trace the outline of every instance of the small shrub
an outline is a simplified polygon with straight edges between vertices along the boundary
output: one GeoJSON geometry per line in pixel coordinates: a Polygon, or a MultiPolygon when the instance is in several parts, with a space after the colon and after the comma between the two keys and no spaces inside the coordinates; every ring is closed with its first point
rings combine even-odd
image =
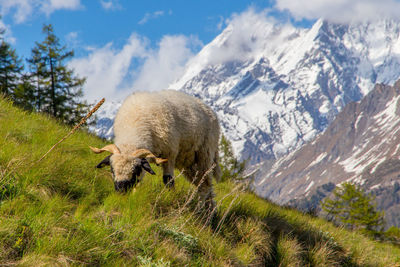
{"type": "Polygon", "coordinates": [[[146,267],[168,267],[170,266],[170,262],[166,261],[163,260],[165,259],[159,259],[158,261],[154,261],[151,257],[143,256],[138,255],[137,258],[141,266],[146,267]]]}
{"type": "Polygon", "coordinates": [[[195,254],[199,252],[200,251],[198,243],[198,239],[189,234],[179,231],[175,228],[170,228],[165,225],[161,225],[157,224],[154,226],[159,230],[160,234],[167,237],[171,237],[179,246],[185,248],[185,250],[191,254],[195,254]]]}
{"type": "Polygon", "coordinates": [[[391,226],[384,234],[386,238],[388,238],[390,240],[400,242],[400,228],[395,226],[391,226]]]}
{"type": "Polygon", "coordinates": [[[245,170],[246,161],[239,162],[239,161],[234,155],[231,143],[223,134],[222,136],[219,145],[220,156],[219,161],[220,161],[221,175],[221,182],[229,180],[235,181],[239,180],[243,180],[243,174],[245,170]]]}

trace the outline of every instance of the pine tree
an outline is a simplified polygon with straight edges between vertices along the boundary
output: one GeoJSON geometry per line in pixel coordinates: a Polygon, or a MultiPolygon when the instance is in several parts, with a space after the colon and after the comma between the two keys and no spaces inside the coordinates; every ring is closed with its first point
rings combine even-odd
{"type": "Polygon", "coordinates": [[[22,60],[17,57],[15,49],[14,51],[9,44],[2,39],[0,46],[0,93],[10,96],[14,100],[14,92],[18,85],[22,70],[23,70],[22,60]]]}
{"type": "Polygon", "coordinates": [[[74,124],[79,121],[82,116],[88,111],[88,105],[80,99],[83,95],[82,87],[86,79],[78,78],[71,70],[66,67],[64,62],[75,54],[72,50],[68,51],[65,46],[61,46],[59,39],[54,33],[53,26],[50,24],[43,26],[43,32],[46,36],[44,41],[40,43],[36,42],[35,46],[32,50],[31,58],[28,60],[32,74],[36,83],[35,104],[38,110],[46,112],[68,124],[74,124]]]}
{"type": "Polygon", "coordinates": [[[323,201],[321,206],[327,215],[328,219],[332,219],[338,223],[342,224],[347,227],[353,229],[359,229],[369,234],[376,234],[382,231],[382,227],[384,223],[383,217],[384,213],[376,210],[376,205],[373,204],[374,198],[369,194],[364,193],[362,189],[351,183],[344,183],[340,186],[335,188],[332,199],[328,198],[323,201]]]}
{"type": "Polygon", "coordinates": [[[31,111],[36,109],[35,103],[35,99],[36,87],[34,86],[34,82],[30,74],[22,74],[21,78],[19,83],[15,89],[13,95],[14,103],[27,110],[31,111]]]}
{"type": "Polygon", "coordinates": [[[45,70],[45,62],[42,57],[42,53],[38,47],[34,47],[31,51],[31,58],[27,59],[29,65],[30,73],[30,79],[34,88],[33,97],[33,101],[35,109],[40,112],[45,111],[45,105],[46,107],[45,100],[46,98],[45,94],[46,87],[45,89],[46,78],[47,78],[45,70]]]}
{"type": "Polygon", "coordinates": [[[221,182],[229,180],[241,180],[245,169],[246,161],[239,162],[234,155],[231,143],[224,135],[222,135],[219,146],[220,156],[220,166],[222,175],[221,176],[221,182]]]}

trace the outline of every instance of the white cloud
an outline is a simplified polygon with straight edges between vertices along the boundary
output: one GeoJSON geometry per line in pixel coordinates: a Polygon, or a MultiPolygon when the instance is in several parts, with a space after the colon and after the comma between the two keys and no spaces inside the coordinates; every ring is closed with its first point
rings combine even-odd
{"type": "Polygon", "coordinates": [[[29,17],[38,12],[48,15],[52,13],[57,10],[66,9],[75,10],[83,7],[82,6],[79,0],[11,0],[0,0],[0,6],[1,14],[4,16],[12,12],[15,22],[20,23],[25,22],[29,17]]]}
{"type": "Polygon", "coordinates": [[[117,0],[108,0],[110,1],[101,0],[100,2],[102,7],[104,8],[102,9],[109,10],[117,10],[122,9],[122,7],[117,0]]]}
{"type": "Polygon", "coordinates": [[[119,50],[113,48],[113,44],[109,43],[103,47],[98,49],[93,49],[87,57],[81,58],[76,58],[71,60],[68,65],[74,69],[79,76],[87,77],[85,88],[85,95],[88,100],[91,101],[104,97],[109,98],[115,98],[115,95],[126,77],[133,58],[142,58],[146,56],[147,50],[146,52],[147,41],[134,34],[132,34],[126,44],[119,50]]]}
{"type": "Polygon", "coordinates": [[[69,41],[73,42],[77,40],[78,36],[78,33],[76,32],[71,32],[66,35],[66,40],[69,41]]]}
{"type": "Polygon", "coordinates": [[[145,90],[153,91],[157,90],[166,89],[168,85],[180,77],[183,73],[186,63],[194,56],[193,47],[201,45],[201,42],[195,37],[188,37],[181,35],[175,36],[164,36],[159,44],[159,48],[150,52],[139,73],[138,77],[134,82],[131,88],[132,91],[145,90]]]}
{"type": "MultiPolygon", "coordinates": [[[[152,13],[146,13],[142,19],[137,23],[141,25],[142,25],[148,22],[149,20],[154,19],[155,19],[164,15],[165,13],[164,11],[160,10],[158,11],[156,11],[152,13]]],[[[171,12],[170,10],[170,12],[169,15],[171,12]]]]}
{"type": "Polygon", "coordinates": [[[79,46],[80,42],[79,38],[78,37],[78,32],[69,32],[69,33],[65,35],[65,39],[68,47],[74,49],[79,46]]]}
{"type": "Polygon", "coordinates": [[[173,84],[171,84],[171,88],[180,88],[202,70],[210,66],[217,66],[226,62],[245,61],[254,59],[266,54],[274,54],[277,48],[288,42],[289,38],[295,36],[297,29],[290,23],[285,23],[274,18],[269,15],[270,10],[257,11],[253,8],[250,8],[241,13],[235,13],[230,18],[225,20],[226,27],[221,34],[216,37],[212,42],[208,44],[191,60],[184,74],[173,84]]]}
{"type": "Polygon", "coordinates": [[[217,25],[217,30],[221,31],[225,25],[225,21],[223,17],[221,16],[219,16],[218,19],[219,21],[217,25]]]}
{"type": "Polygon", "coordinates": [[[81,8],[80,0],[48,0],[46,1],[41,1],[40,8],[41,11],[48,16],[52,13],[57,10],[65,9],[74,10],[81,8]]]}
{"type": "Polygon", "coordinates": [[[16,43],[16,39],[13,35],[10,26],[6,24],[1,20],[0,21],[0,30],[3,31],[3,30],[5,31],[2,37],[8,42],[12,44],[14,44],[16,43]]]}
{"type": "Polygon", "coordinates": [[[73,59],[69,63],[69,67],[73,68],[77,75],[87,77],[86,83],[84,87],[85,98],[91,102],[106,97],[106,99],[120,99],[133,92],[139,90],[158,90],[166,88],[171,82],[182,74],[184,65],[193,56],[192,47],[199,42],[197,38],[181,36],[164,36],[156,49],[150,48],[149,41],[133,33],[124,46],[120,49],[114,49],[112,42],[100,48],[92,49],[87,57],[73,59]]]}
{"type": "Polygon", "coordinates": [[[0,0],[0,3],[1,13],[3,16],[11,12],[15,13],[14,14],[14,20],[18,23],[25,21],[25,20],[33,11],[34,6],[38,5],[37,4],[31,1],[27,0],[18,0],[12,1],[4,0],[0,0]]]}
{"type": "Polygon", "coordinates": [[[306,19],[314,19],[323,18],[335,22],[343,23],[364,21],[368,21],[385,18],[395,19],[400,16],[400,2],[396,0],[338,0],[334,1],[330,0],[310,0],[306,1],[290,0],[277,0],[275,8],[287,11],[297,20],[306,19]]]}
{"type": "Polygon", "coordinates": [[[262,51],[265,45],[265,38],[261,38],[266,34],[270,34],[277,23],[273,18],[267,15],[267,10],[256,12],[252,7],[247,10],[238,14],[234,14],[224,22],[228,25],[227,26],[219,37],[212,45],[208,47],[208,54],[207,56],[209,64],[217,64],[229,61],[242,60],[246,60],[262,51]]]}

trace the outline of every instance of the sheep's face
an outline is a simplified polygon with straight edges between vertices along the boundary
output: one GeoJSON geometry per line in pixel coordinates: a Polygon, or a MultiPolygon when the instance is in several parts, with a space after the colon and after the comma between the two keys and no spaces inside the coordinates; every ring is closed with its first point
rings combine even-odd
{"type": "Polygon", "coordinates": [[[126,191],[140,181],[144,174],[144,170],[154,175],[155,173],[151,168],[148,159],[154,161],[158,165],[166,162],[169,160],[156,157],[153,153],[146,149],[145,148],[137,149],[129,154],[125,153],[122,153],[120,149],[114,144],[109,144],[102,148],[101,149],[89,146],[92,151],[97,154],[107,151],[112,153],[97,165],[97,168],[101,168],[106,165],[110,165],[113,177],[115,189],[118,191],[126,191]]]}
{"type": "Polygon", "coordinates": [[[152,174],[156,174],[151,168],[149,162],[144,158],[137,158],[129,155],[119,154],[113,154],[104,159],[101,163],[97,165],[97,168],[101,168],[105,165],[110,165],[113,178],[114,184],[115,189],[120,192],[124,192],[134,186],[142,179],[144,175],[144,170],[152,174]]]}

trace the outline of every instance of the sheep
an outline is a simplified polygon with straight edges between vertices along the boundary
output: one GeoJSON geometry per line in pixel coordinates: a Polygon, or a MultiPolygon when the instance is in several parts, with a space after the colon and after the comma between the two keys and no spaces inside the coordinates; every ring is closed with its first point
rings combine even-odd
{"type": "Polygon", "coordinates": [[[200,199],[205,203],[213,204],[212,174],[219,181],[221,173],[218,161],[218,144],[220,133],[220,127],[216,114],[205,104],[201,100],[178,91],[170,90],[156,92],[137,92],[127,97],[117,113],[114,123],[114,144],[107,145],[101,149],[90,147],[93,152],[100,153],[107,151],[112,153],[97,165],[97,169],[110,164],[116,191],[126,191],[142,179],[144,174],[143,170],[151,174],[155,174],[148,161],[161,165],[163,170],[163,182],[168,187],[174,187],[174,169],[176,168],[182,171],[187,180],[197,186],[200,199]]]}

